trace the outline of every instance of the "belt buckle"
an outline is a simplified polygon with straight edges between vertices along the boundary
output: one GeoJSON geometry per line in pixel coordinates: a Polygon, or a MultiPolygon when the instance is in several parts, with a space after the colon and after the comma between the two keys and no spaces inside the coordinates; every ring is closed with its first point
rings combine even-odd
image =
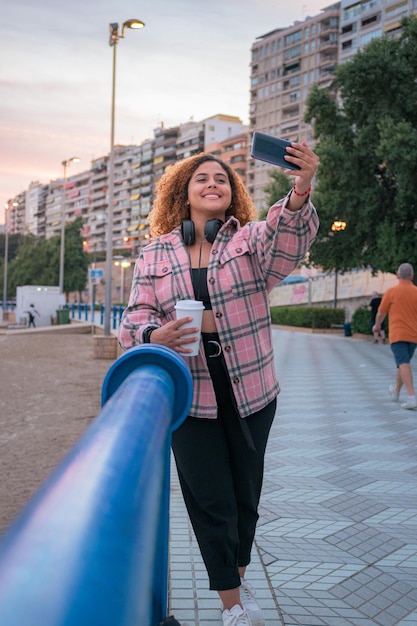
{"type": "Polygon", "coordinates": [[[221,355],[222,350],[221,345],[218,341],[214,340],[210,340],[206,343],[210,344],[214,344],[216,346],[217,350],[217,351],[215,354],[209,355],[209,358],[215,358],[221,355]]]}

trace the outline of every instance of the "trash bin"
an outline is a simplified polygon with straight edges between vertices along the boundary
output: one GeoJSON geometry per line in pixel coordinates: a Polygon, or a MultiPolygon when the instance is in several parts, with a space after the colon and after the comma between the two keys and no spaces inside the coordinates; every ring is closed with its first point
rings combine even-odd
{"type": "Polygon", "coordinates": [[[352,332],[351,323],[345,323],[344,326],[344,336],[346,337],[350,337],[352,336],[352,332]]]}
{"type": "Polygon", "coordinates": [[[70,323],[69,314],[69,309],[58,309],[56,312],[57,320],[57,324],[60,325],[64,324],[68,324],[70,323]]]}

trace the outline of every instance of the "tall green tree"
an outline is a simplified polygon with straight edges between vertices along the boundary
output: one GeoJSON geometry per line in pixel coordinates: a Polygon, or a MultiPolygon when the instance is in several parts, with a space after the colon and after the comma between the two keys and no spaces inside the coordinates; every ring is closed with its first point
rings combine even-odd
{"type": "Polygon", "coordinates": [[[259,212],[259,219],[261,220],[265,219],[270,206],[271,206],[286,195],[292,187],[292,183],[289,177],[285,174],[283,170],[275,167],[267,172],[270,179],[269,183],[264,188],[265,196],[265,200],[267,208],[259,212]]]}
{"type": "MultiPolygon", "coordinates": [[[[36,285],[55,286],[59,284],[60,247],[61,243],[60,234],[49,239],[29,240],[19,247],[15,258],[10,264],[8,286],[9,298],[15,295],[17,286],[28,285],[36,285]]],[[[84,251],[82,238],[80,234],[82,226],[82,218],[78,217],[65,227],[64,271],[64,294],[83,290],[86,286],[89,261],[89,255],[84,251]]]]}
{"type": "MultiPolygon", "coordinates": [[[[16,234],[8,234],[8,261],[11,261],[16,256],[18,248],[26,241],[33,240],[33,236],[29,235],[25,236],[26,235],[16,234]]],[[[3,232],[0,236],[0,259],[4,261],[5,249],[6,237],[3,232]]]]}
{"type": "MultiPolygon", "coordinates": [[[[19,234],[8,234],[8,266],[7,277],[9,277],[9,265],[16,256],[19,247],[27,241],[33,241],[33,236],[26,236],[19,234]]],[[[3,294],[4,280],[5,251],[6,237],[3,233],[0,236],[0,294],[3,294]]],[[[7,286],[8,298],[12,294],[8,279],[7,286]]]]}
{"type": "Polygon", "coordinates": [[[307,102],[306,121],[312,123],[318,141],[316,151],[320,158],[318,181],[314,194],[314,201],[320,212],[321,228],[310,252],[310,260],[325,269],[346,271],[357,267],[370,266],[375,270],[394,272],[401,262],[417,263],[417,18],[411,17],[403,20],[403,32],[399,39],[380,38],[373,40],[350,60],[337,68],[334,84],[330,90],[312,89],[307,102]],[[347,223],[345,230],[331,231],[335,220],[347,223]]]}
{"type": "Polygon", "coordinates": [[[85,252],[81,235],[82,224],[82,218],[79,217],[65,227],[65,260],[64,283],[64,291],[67,295],[71,292],[80,292],[84,290],[87,282],[87,276],[90,259],[89,254],[85,252]]]}

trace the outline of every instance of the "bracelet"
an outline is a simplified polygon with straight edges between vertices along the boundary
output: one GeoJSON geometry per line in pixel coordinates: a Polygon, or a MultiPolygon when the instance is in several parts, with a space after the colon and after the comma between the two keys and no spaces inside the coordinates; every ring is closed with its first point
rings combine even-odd
{"type": "Polygon", "coordinates": [[[308,195],[311,191],[311,187],[312,189],[311,183],[310,185],[306,192],[302,193],[299,193],[297,192],[295,183],[294,182],[293,188],[294,194],[297,196],[302,197],[308,195]]]}
{"type": "Polygon", "coordinates": [[[158,328],[157,326],[148,326],[143,332],[143,343],[150,343],[150,339],[152,332],[158,328]]]}

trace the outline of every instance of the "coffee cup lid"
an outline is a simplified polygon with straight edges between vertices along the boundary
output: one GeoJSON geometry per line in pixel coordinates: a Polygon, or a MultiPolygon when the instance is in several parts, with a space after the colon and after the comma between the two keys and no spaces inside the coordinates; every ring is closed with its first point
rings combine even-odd
{"type": "Polygon", "coordinates": [[[198,310],[204,308],[204,306],[203,302],[195,300],[181,300],[176,303],[174,308],[188,309],[193,310],[191,309],[198,310]]]}

